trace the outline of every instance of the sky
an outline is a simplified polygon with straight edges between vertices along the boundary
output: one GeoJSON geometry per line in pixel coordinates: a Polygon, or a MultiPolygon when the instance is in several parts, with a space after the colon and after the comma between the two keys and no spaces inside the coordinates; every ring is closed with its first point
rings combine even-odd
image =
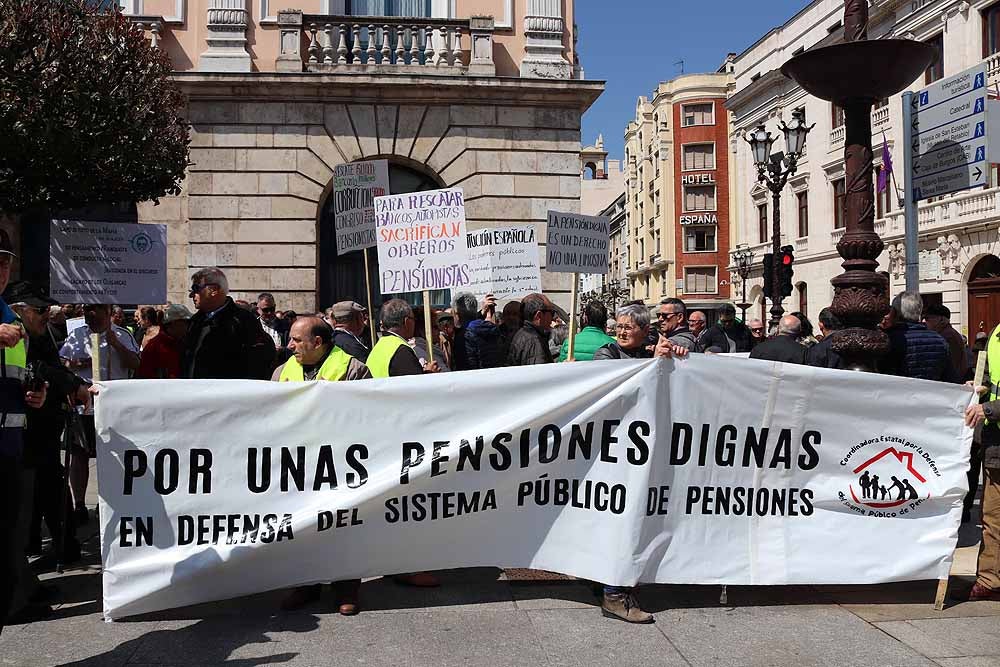
{"type": "Polygon", "coordinates": [[[606,80],[605,92],[584,116],[581,140],[584,145],[592,145],[602,132],[610,159],[622,158],[624,151],[623,135],[627,122],[634,117],[637,98],[642,95],[649,97],[659,82],[671,79],[681,73],[681,59],[684,73],[713,72],[719,68],[729,52],[740,53],[773,28],[782,24],[809,3],[804,0],[575,0],[576,22],[579,27],[580,58],[587,80],[606,80]]]}

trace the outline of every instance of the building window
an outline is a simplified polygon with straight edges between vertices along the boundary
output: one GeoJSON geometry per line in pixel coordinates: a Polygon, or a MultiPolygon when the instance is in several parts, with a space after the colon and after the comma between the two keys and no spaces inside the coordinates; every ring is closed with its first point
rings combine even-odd
{"type": "Polygon", "coordinates": [[[687,294],[713,294],[717,292],[717,267],[713,266],[709,267],[685,267],[684,272],[684,292],[687,294]]]}
{"type": "Polygon", "coordinates": [[[797,208],[798,212],[798,235],[800,239],[808,236],[808,191],[796,193],[797,208]]]}
{"type": "Polygon", "coordinates": [[[891,171],[886,184],[885,190],[878,193],[878,180],[883,166],[875,166],[874,172],[876,195],[876,218],[882,218],[892,212],[892,207],[893,189],[891,183],[891,171]]]}
{"type": "Polygon", "coordinates": [[[655,235],[655,247],[654,252],[658,257],[661,253],[661,234],[660,230],[656,230],[655,235]]]}
{"type": "Polygon", "coordinates": [[[758,234],[760,243],[764,243],[768,242],[769,238],[768,209],[766,202],[757,206],[758,218],[758,234]]]}
{"type": "Polygon", "coordinates": [[[346,14],[354,16],[390,16],[413,17],[432,17],[431,0],[345,0],[346,14]]]}
{"type": "Polygon", "coordinates": [[[844,109],[840,107],[835,103],[831,103],[831,120],[833,129],[839,128],[845,124],[845,116],[844,109]]]}
{"type": "Polygon", "coordinates": [[[682,126],[686,127],[700,125],[714,125],[714,103],[702,103],[700,104],[690,104],[682,105],[682,126]]]}
{"type": "Polygon", "coordinates": [[[716,225],[694,226],[684,226],[685,245],[684,252],[713,252],[717,250],[716,235],[716,225]]]}
{"type": "Polygon", "coordinates": [[[660,212],[660,192],[658,189],[654,194],[655,211],[655,215],[659,216],[660,212]]]}
{"type": "Polygon", "coordinates": [[[935,62],[925,70],[925,84],[930,84],[944,77],[944,65],[943,32],[925,42],[934,47],[937,51],[938,56],[935,62]]]}
{"type": "Polygon", "coordinates": [[[1000,3],[990,6],[982,11],[983,33],[983,58],[1000,52],[1000,3]]]}
{"type": "Polygon", "coordinates": [[[716,186],[712,185],[699,185],[695,186],[684,186],[684,212],[699,211],[712,211],[716,210],[716,186]]]}
{"type": "Polygon", "coordinates": [[[706,144],[685,145],[682,149],[683,153],[683,170],[708,170],[716,168],[715,157],[715,144],[706,143],[706,144]]]}
{"type": "Polygon", "coordinates": [[[808,318],[808,302],[807,287],[806,283],[802,282],[797,285],[798,290],[799,304],[798,311],[808,318]]]}
{"type": "Polygon", "coordinates": [[[840,229],[846,227],[845,212],[846,186],[845,178],[841,178],[833,182],[834,210],[834,229],[840,229]]]}
{"type": "Polygon", "coordinates": [[[667,296],[667,274],[664,272],[660,272],[659,276],[659,280],[661,288],[661,296],[667,296]]]}

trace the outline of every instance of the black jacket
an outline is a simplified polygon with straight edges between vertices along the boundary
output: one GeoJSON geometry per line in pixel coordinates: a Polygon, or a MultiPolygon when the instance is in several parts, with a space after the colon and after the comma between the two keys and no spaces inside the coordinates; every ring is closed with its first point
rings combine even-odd
{"type": "Polygon", "coordinates": [[[273,340],[264,332],[258,320],[252,313],[236,306],[228,296],[225,305],[212,317],[200,311],[193,316],[185,342],[185,353],[182,365],[182,378],[229,379],[269,379],[273,370],[275,351],[273,340]]]}
{"type": "Polygon", "coordinates": [[[840,369],[846,368],[846,365],[842,357],[832,349],[833,335],[829,334],[815,345],[807,349],[807,361],[808,365],[816,367],[840,369]]]}
{"type": "Polygon", "coordinates": [[[883,358],[881,367],[884,374],[941,381],[955,381],[948,344],[941,335],[930,330],[922,323],[901,322],[887,331],[890,343],[889,353],[883,358]]]}
{"type": "Polygon", "coordinates": [[[699,340],[701,346],[704,351],[714,347],[724,353],[750,352],[753,347],[749,328],[741,322],[733,322],[731,329],[725,330],[717,323],[703,332],[699,340]],[[736,346],[731,346],[729,342],[730,338],[736,346]]]}
{"type": "Polygon", "coordinates": [[[617,341],[600,347],[594,354],[593,361],[620,359],[645,359],[654,357],[654,353],[645,345],[633,350],[624,350],[617,341]]]}
{"type": "Polygon", "coordinates": [[[362,362],[366,362],[370,351],[368,347],[356,337],[348,331],[341,329],[334,329],[333,334],[333,344],[342,349],[356,359],[362,362]]]}
{"type": "Polygon", "coordinates": [[[788,335],[777,335],[755,346],[750,353],[750,358],[804,365],[807,364],[808,349],[802,345],[794,338],[788,335]]]}
{"type": "Polygon", "coordinates": [[[469,369],[494,368],[502,365],[502,360],[500,356],[500,328],[493,323],[483,319],[476,319],[463,328],[464,334],[463,339],[465,350],[465,358],[469,369]]]}
{"type": "Polygon", "coordinates": [[[514,336],[511,341],[506,362],[508,366],[521,366],[552,363],[553,359],[548,343],[548,332],[542,332],[530,323],[525,323],[522,327],[514,336]]]}
{"type": "Polygon", "coordinates": [[[63,405],[69,395],[73,393],[85,382],[62,365],[56,343],[52,336],[47,332],[39,336],[32,336],[28,342],[27,361],[41,379],[49,383],[45,405],[38,409],[26,408],[27,425],[24,438],[24,461],[26,466],[58,465],[62,430],[65,420],[63,405]]]}

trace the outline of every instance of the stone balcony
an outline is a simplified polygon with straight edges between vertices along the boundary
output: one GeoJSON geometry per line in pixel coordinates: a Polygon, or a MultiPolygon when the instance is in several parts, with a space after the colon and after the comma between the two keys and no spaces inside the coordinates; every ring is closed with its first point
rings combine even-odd
{"type": "MultiPolygon", "coordinates": [[[[969,191],[930,203],[923,203],[918,206],[918,232],[942,232],[958,230],[978,224],[1000,222],[1000,187],[969,191]]],[[[905,230],[904,212],[899,210],[875,221],[875,231],[885,240],[895,240],[903,238],[905,230]]]]}
{"type": "Polygon", "coordinates": [[[166,21],[163,16],[141,15],[128,15],[129,21],[135,24],[146,33],[150,40],[151,45],[155,48],[159,47],[161,37],[166,21]]]}
{"type": "Polygon", "coordinates": [[[377,17],[303,14],[300,10],[278,11],[281,51],[275,65],[278,72],[305,72],[360,74],[388,74],[462,76],[496,76],[496,70],[493,58],[493,17],[474,17],[467,19],[434,19],[378,16],[377,17]]]}

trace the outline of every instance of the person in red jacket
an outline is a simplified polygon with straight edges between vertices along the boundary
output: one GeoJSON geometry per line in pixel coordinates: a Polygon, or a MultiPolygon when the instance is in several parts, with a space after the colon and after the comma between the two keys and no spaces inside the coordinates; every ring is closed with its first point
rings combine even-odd
{"type": "Polygon", "coordinates": [[[180,304],[172,304],[165,308],[159,333],[149,341],[141,353],[140,364],[135,377],[142,379],[175,379],[180,377],[184,341],[192,315],[188,308],[180,304]]]}

